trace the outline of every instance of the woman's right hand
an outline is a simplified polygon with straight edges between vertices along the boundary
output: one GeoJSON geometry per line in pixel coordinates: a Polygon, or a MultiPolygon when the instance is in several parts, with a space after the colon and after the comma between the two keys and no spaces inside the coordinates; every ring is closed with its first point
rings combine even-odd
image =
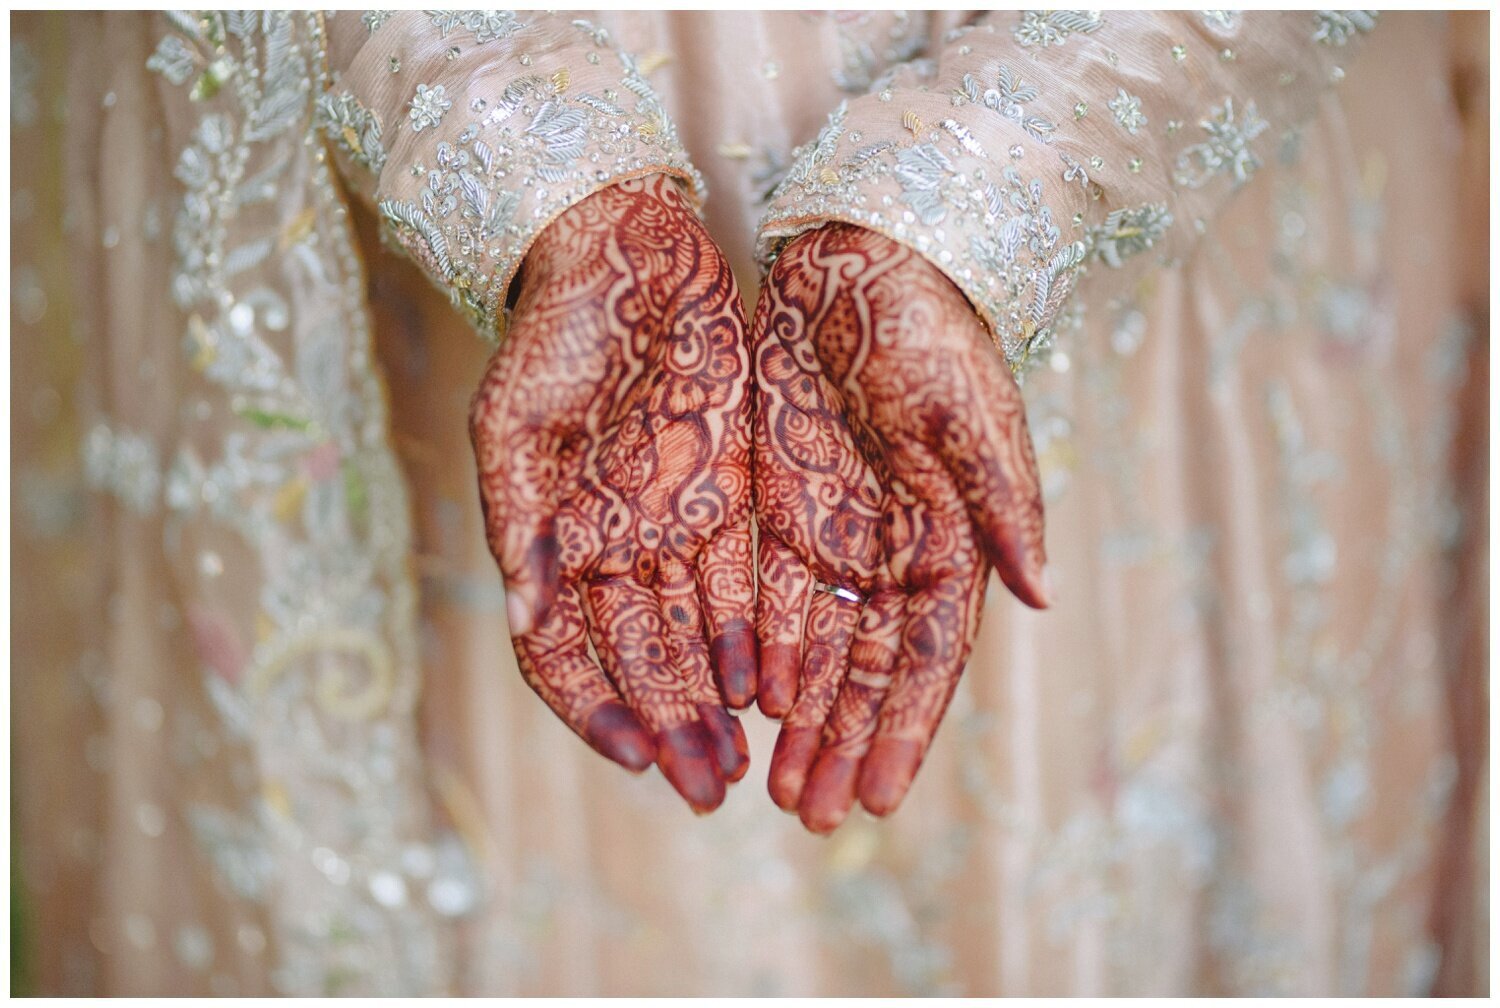
{"type": "Polygon", "coordinates": [[[616,184],[579,202],[541,232],[527,256],[512,325],[475,395],[470,420],[489,544],[505,578],[513,642],[524,678],[562,719],[600,753],[637,773],[654,762],[696,812],[710,812],[749,765],[743,728],[724,706],[747,706],[755,696],[754,577],[750,530],[750,384],[743,309],[730,267],[673,180],[655,175],[616,184]]]}

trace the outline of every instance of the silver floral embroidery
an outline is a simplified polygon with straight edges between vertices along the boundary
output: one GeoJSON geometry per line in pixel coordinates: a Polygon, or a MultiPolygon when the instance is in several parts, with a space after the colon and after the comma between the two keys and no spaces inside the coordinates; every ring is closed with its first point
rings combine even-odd
{"type": "Polygon", "coordinates": [[[1012,165],[1003,170],[1004,191],[994,187],[988,195],[997,216],[1009,213],[999,228],[972,236],[969,247],[975,262],[1001,280],[1007,295],[1007,329],[1000,334],[1002,348],[1014,368],[1020,371],[1039,360],[1050,347],[1058,314],[1071,292],[1077,271],[1088,253],[1086,243],[1077,240],[1059,246],[1060,232],[1053,222],[1050,208],[1044,204],[1040,179],[1025,183],[1012,165]]]}
{"type": "Polygon", "coordinates": [[[445,86],[441,84],[431,87],[419,83],[414,97],[411,101],[409,114],[413,130],[419,132],[425,128],[437,127],[453,103],[446,96],[445,86]]]}
{"type": "Polygon", "coordinates": [[[1026,11],[1021,13],[1021,22],[1013,29],[1013,36],[1020,45],[1044,47],[1063,44],[1073,33],[1095,33],[1103,24],[1103,19],[1099,12],[1089,11],[1026,11]]]}
{"type": "Polygon", "coordinates": [[[1044,118],[1028,113],[1024,106],[1039,97],[1039,88],[1025,83],[1004,64],[998,68],[996,86],[981,91],[979,83],[971,74],[965,74],[962,84],[965,97],[998,112],[1005,118],[1018,124],[1036,139],[1049,144],[1057,126],[1044,118]]]}
{"type": "Polygon", "coordinates": [[[1114,114],[1117,123],[1129,133],[1133,135],[1149,121],[1142,111],[1141,98],[1128,94],[1123,88],[1118,90],[1117,96],[1108,102],[1108,107],[1114,114]]]}
{"type": "Polygon", "coordinates": [[[361,23],[370,34],[374,34],[391,16],[393,12],[388,10],[367,10],[361,16],[361,23]]]}
{"type": "Polygon", "coordinates": [[[1209,117],[1198,124],[1207,134],[1207,139],[1183,150],[1177,158],[1175,178],[1178,184],[1193,188],[1201,187],[1217,174],[1229,174],[1232,178],[1234,188],[1244,185],[1262,162],[1250,149],[1250,142],[1265,130],[1268,124],[1258,116],[1254,101],[1248,102],[1241,116],[1236,116],[1232,98],[1226,98],[1221,106],[1212,110],[1209,117]]]}
{"type": "Polygon", "coordinates": [[[1107,215],[1103,224],[1089,229],[1088,238],[1091,254],[1112,268],[1119,268],[1127,258],[1149,249],[1162,237],[1174,221],[1165,204],[1153,203],[1131,208],[1116,209],[1107,215]]]}
{"type": "MultiPolygon", "coordinates": [[[[1084,241],[1064,242],[1044,200],[1041,180],[1024,181],[1012,165],[994,178],[977,138],[957,120],[942,120],[919,141],[902,146],[888,141],[858,146],[857,134],[844,131],[843,116],[837,114],[817,141],[799,152],[801,168],[793,171],[778,190],[760,228],[760,256],[767,262],[784,239],[794,235],[812,218],[845,220],[878,230],[934,259],[983,311],[997,345],[1018,375],[1043,358],[1056,330],[1062,307],[1088,251],[1084,241]],[[957,253],[952,237],[945,239],[939,227],[961,233],[964,251],[957,253]],[[839,156],[840,137],[853,140],[839,156]],[[888,187],[888,194],[875,196],[880,187],[888,187]]],[[[1012,79],[1007,86],[1013,96],[1018,89],[1012,79]]]]}
{"type": "MultiPolygon", "coordinates": [[[[410,539],[404,483],[387,443],[384,400],[373,358],[358,260],[329,164],[315,156],[314,96],[328,87],[318,58],[325,39],[317,16],[209,11],[166,15],[182,45],[159,45],[154,69],[190,88],[197,116],[173,172],[183,188],[173,228],[172,295],[185,321],[183,343],[193,381],[225,424],[185,430],[163,484],[174,527],[205,547],[194,568],[200,577],[217,578],[232,555],[245,565],[225,594],[203,593],[197,620],[214,640],[241,638],[244,650],[203,644],[205,692],[221,718],[220,731],[257,770],[251,794],[233,791],[182,808],[183,820],[229,892],[254,901],[272,887],[282,895],[264,911],[274,930],[272,984],[281,993],[410,993],[437,987],[449,938],[416,899],[399,908],[381,900],[372,882],[393,871],[429,822],[412,719],[417,683],[415,592],[408,566],[410,539]],[[372,800],[389,801],[394,814],[368,815],[372,800]],[[345,936],[314,950],[311,935],[345,936]]],[[[93,445],[96,472],[117,482],[128,472],[136,499],[144,502],[156,465],[125,438],[100,434],[93,445]]]]}
{"type": "MultiPolygon", "coordinates": [[[[489,340],[498,339],[503,328],[504,295],[532,230],[599,184],[655,167],[690,180],[702,199],[702,181],[688,164],[674,126],[651,87],[628,56],[616,52],[621,64],[620,87],[627,97],[607,87],[601,95],[581,92],[568,75],[531,72],[508,83],[493,104],[471,106],[483,115],[436,145],[436,167],[426,173],[427,187],[414,199],[380,198],[377,205],[398,242],[446,288],[453,302],[489,340]],[[523,199],[531,191],[542,201],[523,216],[523,199]],[[589,152],[590,148],[613,156],[609,162],[589,152]],[[629,94],[635,97],[633,109],[627,110],[629,94]]],[[[583,21],[573,23],[595,39],[608,37],[583,21]]]]}
{"type": "Polygon", "coordinates": [[[477,42],[483,43],[508,37],[523,28],[514,11],[476,10],[449,10],[428,12],[441,37],[445,38],[452,32],[459,29],[466,29],[474,35],[477,42]]]}
{"type": "Polygon", "coordinates": [[[386,155],[381,138],[382,131],[378,118],[348,91],[338,95],[326,94],[319,98],[315,107],[315,122],[326,135],[348,153],[355,163],[378,175],[384,166],[386,155]]]}
{"type": "Polygon", "coordinates": [[[1198,12],[1204,24],[1211,29],[1221,32],[1233,32],[1238,27],[1242,11],[1234,10],[1206,10],[1198,12]]]}
{"type": "Polygon", "coordinates": [[[134,513],[143,514],[151,512],[160,502],[161,473],[158,449],[150,437],[125,430],[116,430],[101,422],[92,428],[84,443],[84,471],[87,485],[94,490],[112,493],[134,513]]]}
{"type": "Polygon", "coordinates": [[[1313,40],[1328,46],[1343,46],[1356,36],[1374,30],[1379,13],[1375,11],[1325,11],[1315,11],[1313,40]]]}

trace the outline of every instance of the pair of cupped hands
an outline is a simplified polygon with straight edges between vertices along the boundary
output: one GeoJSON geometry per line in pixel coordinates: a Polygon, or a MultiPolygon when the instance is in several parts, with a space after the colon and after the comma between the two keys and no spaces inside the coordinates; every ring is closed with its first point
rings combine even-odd
{"type": "Polygon", "coordinates": [[[749,327],[729,265],[674,180],[655,174],[612,186],[579,202],[546,227],[526,255],[509,329],[475,396],[470,420],[489,544],[505,579],[511,631],[522,675],[554,712],[599,753],[636,773],[654,764],[697,813],[712,811],[748,769],[748,742],[734,711],[752,705],[783,722],[768,776],[772,799],[817,833],[836,829],[857,801],[878,817],[894,810],[907,792],[953,694],[974,638],[990,569],[1027,605],[1045,607],[1042,503],[1018,385],[963,294],[929,262],[880,234],[850,225],[828,224],[791,240],[774,262],[749,327]]]}

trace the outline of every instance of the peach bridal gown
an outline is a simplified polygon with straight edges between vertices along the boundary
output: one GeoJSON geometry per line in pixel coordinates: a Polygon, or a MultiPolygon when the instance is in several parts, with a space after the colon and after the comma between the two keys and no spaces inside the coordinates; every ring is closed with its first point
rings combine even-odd
{"type": "Polygon", "coordinates": [[[1364,994],[1487,991],[1486,130],[1486,15],[1351,12],[609,13],[377,12],[306,14],[25,14],[12,17],[12,775],[17,989],[54,994],[1364,994]],[[755,768],[714,816],[697,820],[654,773],[635,780],[588,751],[522,684],[510,652],[500,580],[484,545],[464,417],[526,244],[565,206],[616,178],[669,172],[697,195],[752,304],[761,268],[786,237],[826,220],[852,220],[916,247],[954,280],[1021,375],[1044,480],[1057,607],[1033,614],[994,586],[964,682],[909,799],[889,822],[854,817],[829,840],[809,836],[764,795],[773,724],[746,712],[755,768]]]}

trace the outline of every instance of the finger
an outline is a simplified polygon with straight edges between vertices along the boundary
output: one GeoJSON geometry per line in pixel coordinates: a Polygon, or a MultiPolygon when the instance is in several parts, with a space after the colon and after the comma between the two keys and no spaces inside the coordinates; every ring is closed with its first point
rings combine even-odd
{"type": "Polygon", "coordinates": [[[758,690],[758,706],[766,716],[779,719],[787,716],[797,696],[802,667],[804,629],[812,577],[806,565],[773,531],[761,527],[759,546],[759,593],[756,606],[756,633],[759,641],[760,659],[758,690]]]}
{"type": "Polygon", "coordinates": [[[754,569],[749,522],[738,527],[721,530],[706,545],[698,560],[698,587],[708,615],[711,660],[715,680],[724,703],[729,707],[737,709],[748,707],[756,696],[758,675],[759,651],[754,622],[755,606],[754,569]]]}
{"type": "Polygon", "coordinates": [[[786,717],[773,754],[767,785],[774,802],[785,811],[792,812],[797,808],[808,772],[817,753],[825,722],[847,668],[849,645],[861,610],[857,604],[826,593],[816,593],[809,607],[804,654],[797,697],[786,717]]]}
{"type": "Polygon", "coordinates": [[[529,633],[512,638],[523,678],[559,718],[602,755],[633,772],[643,772],[656,758],[656,748],[651,736],[587,652],[584,611],[576,590],[570,587],[561,591],[543,623],[529,633]]]}
{"type": "Polygon", "coordinates": [[[823,732],[820,748],[797,806],[803,824],[812,832],[827,833],[836,828],[846,817],[855,800],[859,767],[875,734],[881,705],[889,689],[899,652],[904,620],[906,594],[892,584],[878,588],[860,615],[849,653],[849,670],[835,700],[823,732]]]}
{"type": "Polygon", "coordinates": [[[982,564],[976,569],[934,582],[908,598],[900,652],[890,690],[882,704],[874,738],[859,774],[858,792],[861,805],[877,816],[887,815],[900,804],[922,762],[955,691],[976,634],[988,572],[982,564]]]}
{"type": "Polygon", "coordinates": [[[493,377],[502,356],[497,355],[470,408],[470,433],[476,457],[480,495],[488,545],[501,570],[506,585],[507,613],[512,633],[524,634],[543,622],[561,587],[558,541],[554,520],[558,466],[555,452],[549,449],[553,440],[538,423],[517,419],[511,400],[516,384],[493,377]]]}
{"type": "Polygon", "coordinates": [[[717,807],[724,798],[724,782],[715,758],[712,737],[698,715],[696,703],[678,674],[665,642],[666,631],[656,593],[627,576],[616,576],[591,583],[587,592],[590,637],[603,665],[623,697],[655,739],[658,763],[665,777],[696,812],[705,813],[717,807]]]}
{"type": "Polygon", "coordinates": [[[945,423],[937,425],[933,445],[955,483],[987,556],[1008,588],[1022,601],[1035,608],[1046,608],[1049,602],[1044,570],[1046,561],[1043,537],[1043,508],[1040,479],[1020,393],[1012,377],[997,362],[993,384],[1001,389],[1000,394],[968,398],[948,413],[945,423]]]}
{"type": "Polygon", "coordinates": [[[667,650],[688,695],[709,731],[720,771],[730,782],[740,779],[748,769],[748,744],[737,720],[724,711],[712,679],[710,656],[705,637],[700,601],[693,575],[680,560],[668,559],[661,562],[657,588],[667,650]]]}

